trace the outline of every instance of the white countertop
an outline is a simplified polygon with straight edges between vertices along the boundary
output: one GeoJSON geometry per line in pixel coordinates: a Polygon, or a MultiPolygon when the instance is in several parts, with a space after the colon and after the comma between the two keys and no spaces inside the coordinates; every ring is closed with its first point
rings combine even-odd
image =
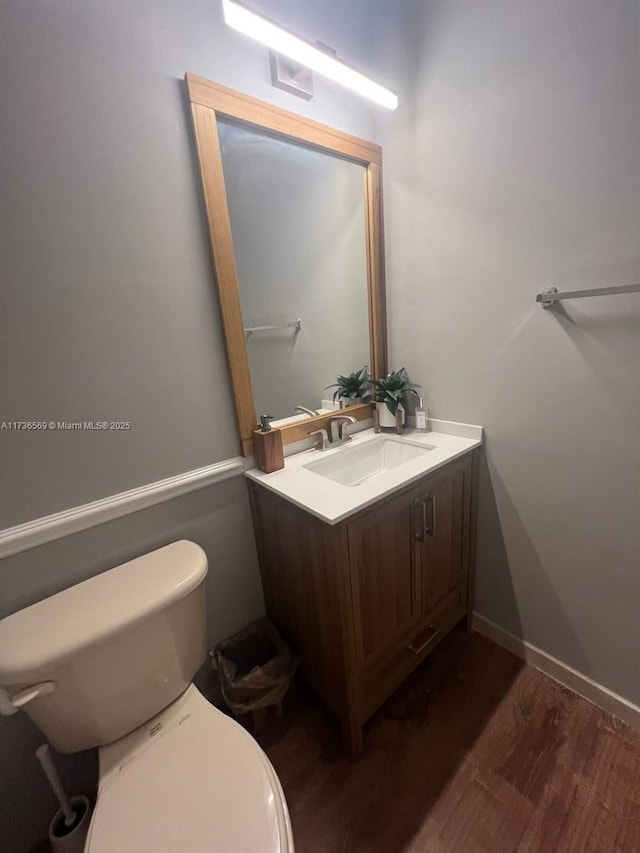
{"type": "Polygon", "coordinates": [[[337,448],[321,452],[315,449],[307,450],[286,458],[285,468],[267,475],[255,467],[246,471],[244,475],[331,525],[335,524],[386,496],[416,481],[482,444],[483,428],[479,426],[430,419],[431,430],[427,432],[408,430],[401,436],[390,433],[383,434],[390,438],[428,446],[433,449],[418,458],[376,475],[355,486],[343,485],[304,467],[312,462],[332,457],[381,437],[370,429],[353,434],[351,441],[337,448]]]}

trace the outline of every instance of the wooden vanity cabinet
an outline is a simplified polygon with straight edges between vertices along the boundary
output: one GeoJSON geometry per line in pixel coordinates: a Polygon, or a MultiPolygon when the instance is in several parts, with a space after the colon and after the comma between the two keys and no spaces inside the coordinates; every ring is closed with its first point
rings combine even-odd
{"type": "Polygon", "coordinates": [[[268,616],[300,654],[300,671],[316,692],[339,717],[345,738],[355,756],[362,750],[362,725],[395,689],[457,623],[471,612],[471,599],[474,528],[473,497],[476,466],[475,450],[418,481],[335,525],[329,525],[254,482],[249,481],[255,531],[268,616]]]}

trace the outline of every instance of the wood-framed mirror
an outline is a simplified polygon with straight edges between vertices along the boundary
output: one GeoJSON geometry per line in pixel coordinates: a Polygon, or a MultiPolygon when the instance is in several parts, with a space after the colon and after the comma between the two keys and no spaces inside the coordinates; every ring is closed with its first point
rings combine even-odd
{"type": "MultiPolygon", "coordinates": [[[[190,101],[211,246],[243,455],[250,456],[259,413],[276,414],[284,445],[298,441],[325,424],[332,413],[321,406],[317,391],[335,382],[336,376],[360,369],[366,362],[373,377],[386,375],[387,358],[381,182],[381,147],[189,73],[185,77],[190,101]],[[305,369],[315,374],[319,364],[326,374],[307,378],[313,400],[304,396],[305,369]],[[271,404],[284,386],[297,396],[280,400],[275,412],[271,404]],[[294,416],[292,401],[320,414],[294,416]],[[271,294],[278,289],[279,307],[271,294]],[[324,329],[315,321],[324,316],[324,329]]],[[[349,414],[361,421],[371,417],[370,405],[349,406],[349,414]]]]}

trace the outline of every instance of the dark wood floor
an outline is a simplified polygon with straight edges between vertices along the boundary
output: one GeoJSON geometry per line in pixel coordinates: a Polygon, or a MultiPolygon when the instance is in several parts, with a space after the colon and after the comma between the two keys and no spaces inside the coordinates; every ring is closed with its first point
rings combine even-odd
{"type": "Polygon", "coordinates": [[[330,717],[303,693],[281,722],[273,721],[258,735],[282,781],[290,809],[297,853],[498,853],[640,853],[640,734],[521,662],[478,634],[450,636],[365,727],[365,752],[356,763],[346,757],[330,717]]]}

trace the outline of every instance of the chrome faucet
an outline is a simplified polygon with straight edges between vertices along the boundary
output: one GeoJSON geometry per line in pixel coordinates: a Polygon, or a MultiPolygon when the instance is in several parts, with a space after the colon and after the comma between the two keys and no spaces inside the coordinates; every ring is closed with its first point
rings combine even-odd
{"type": "Polygon", "coordinates": [[[297,412],[307,414],[311,417],[315,417],[319,415],[318,411],[307,408],[304,406],[298,405],[294,407],[294,411],[297,412]]]}
{"type": "Polygon", "coordinates": [[[329,445],[329,439],[327,431],[322,428],[317,430],[316,430],[309,433],[309,436],[318,436],[318,442],[315,449],[322,451],[328,449],[329,445]]]}
{"type": "Polygon", "coordinates": [[[346,424],[352,424],[357,421],[354,417],[347,415],[337,415],[328,419],[329,435],[331,445],[336,446],[343,444],[351,440],[351,436],[344,432],[346,424]]]}
{"type": "Polygon", "coordinates": [[[318,436],[317,449],[323,451],[343,444],[351,440],[351,436],[345,433],[345,425],[356,423],[356,419],[351,416],[345,415],[339,415],[329,418],[327,424],[329,430],[323,428],[310,432],[309,436],[318,436]]]}

